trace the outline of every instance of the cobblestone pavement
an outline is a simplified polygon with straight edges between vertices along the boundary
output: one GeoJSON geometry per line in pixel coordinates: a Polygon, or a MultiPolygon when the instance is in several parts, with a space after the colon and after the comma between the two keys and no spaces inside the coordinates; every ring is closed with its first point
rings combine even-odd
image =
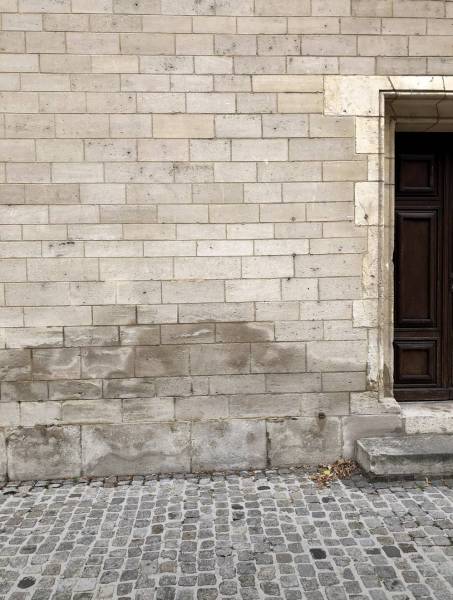
{"type": "Polygon", "coordinates": [[[252,474],[121,479],[117,485],[111,480],[25,483],[6,485],[0,493],[0,597],[17,600],[76,599],[198,600],[231,599],[339,600],[351,598],[358,600],[453,599],[453,481],[431,483],[415,482],[369,483],[360,475],[318,490],[305,472],[267,472],[252,474]]]}

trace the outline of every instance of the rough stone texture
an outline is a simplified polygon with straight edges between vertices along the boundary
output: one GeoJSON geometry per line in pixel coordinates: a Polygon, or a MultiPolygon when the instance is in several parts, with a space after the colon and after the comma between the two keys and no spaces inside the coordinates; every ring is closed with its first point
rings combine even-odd
{"type": "Polygon", "coordinates": [[[377,476],[451,476],[453,472],[453,436],[444,434],[417,434],[408,436],[365,438],[358,440],[356,453],[359,463],[368,473],[377,476]]]}
{"type": "MultiPolygon", "coordinates": [[[[309,456],[322,460],[351,454],[358,435],[393,432],[398,418],[392,398],[392,155],[393,116],[404,129],[441,130],[452,125],[451,1],[443,0],[181,0],[0,0],[0,323],[1,431],[41,425],[62,426],[68,423],[110,426],[111,438],[125,441],[121,425],[136,420],[153,430],[206,432],[212,467],[246,465],[242,432],[229,437],[238,447],[221,448],[209,432],[221,427],[240,432],[254,419],[278,436],[281,452],[274,438],[273,464],[292,464],[309,456]],[[324,418],[337,429],[328,444],[315,427],[324,418]],[[280,425],[264,422],[282,416],[280,425]],[[297,439],[296,424],[305,439],[297,439]]],[[[425,414],[406,418],[408,432],[430,431],[440,424],[425,414]]],[[[173,466],[159,458],[151,467],[178,470],[189,463],[175,458],[173,466]]],[[[47,455],[46,434],[36,434],[37,456],[47,455]]],[[[104,465],[115,472],[114,455],[104,465]]],[[[249,459],[262,465],[261,451],[249,459]]],[[[123,456],[116,467],[126,468],[123,456]]]]}
{"type": "Polygon", "coordinates": [[[425,599],[448,600],[453,596],[451,535],[453,503],[453,481],[394,481],[390,484],[370,483],[358,474],[351,479],[333,483],[330,488],[318,488],[305,471],[284,470],[224,475],[179,477],[125,477],[73,482],[14,482],[0,489],[0,510],[2,533],[0,540],[0,596],[9,600],[36,600],[40,598],[74,598],[88,600],[129,598],[146,599],[211,600],[225,598],[281,598],[285,600],[414,600],[425,599]]]}
{"type": "Polygon", "coordinates": [[[334,460],[341,452],[341,432],[339,419],[334,418],[322,419],[311,418],[301,419],[294,418],[292,419],[272,420],[268,422],[267,427],[269,446],[268,453],[271,465],[290,466],[305,464],[316,464],[323,461],[329,462],[334,460]]]}
{"type": "Polygon", "coordinates": [[[343,450],[346,456],[350,458],[354,457],[355,444],[356,440],[362,437],[370,437],[374,435],[380,435],[384,436],[401,433],[403,430],[403,424],[399,415],[353,415],[344,419],[343,428],[343,450]]]}
{"type": "Polygon", "coordinates": [[[228,422],[206,422],[192,423],[192,468],[195,472],[225,469],[263,468],[266,464],[266,433],[264,421],[240,420],[235,419],[228,422]]]}
{"type": "Polygon", "coordinates": [[[51,426],[47,427],[29,427],[17,429],[6,435],[7,449],[8,475],[11,479],[26,479],[50,477],[55,478],[74,477],[81,473],[80,427],[74,426],[56,427],[51,426]]]}
{"type": "Polygon", "coordinates": [[[145,472],[178,472],[190,470],[190,434],[189,425],[185,423],[174,424],[152,423],[141,424],[137,423],[132,425],[106,425],[82,426],[82,453],[83,473],[90,476],[116,474],[122,475],[137,474],[145,472]]]}

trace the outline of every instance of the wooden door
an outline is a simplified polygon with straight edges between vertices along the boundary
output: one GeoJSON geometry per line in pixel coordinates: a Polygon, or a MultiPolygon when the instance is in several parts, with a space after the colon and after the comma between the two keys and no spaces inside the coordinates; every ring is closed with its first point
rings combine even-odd
{"type": "Polygon", "coordinates": [[[452,293],[452,232],[451,221],[453,196],[451,192],[451,169],[453,146],[453,134],[400,133],[396,137],[395,227],[394,273],[395,283],[394,345],[394,385],[395,397],[401,401],[428,400],[446,400],[453,397],[451,337],[452,293]]]}

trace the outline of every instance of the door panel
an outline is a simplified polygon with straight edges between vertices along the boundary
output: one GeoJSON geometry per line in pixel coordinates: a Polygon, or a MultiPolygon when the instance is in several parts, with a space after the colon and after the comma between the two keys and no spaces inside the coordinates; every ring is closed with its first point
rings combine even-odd
{"type": "Polygon", "coordinates": [[[452,364],[450,348],[451,300],[448,275],[451,250],[451,228],[449,223],[450,171],[449,140],[453,140],[450,134],[411,134],[403,133],[396,136],[395,229],[394,273],[395,279],[394,352],[394,385],[395,397],[399,400],[441,400],[450,398],[452,386],[452,364]]]}
{"type": "Polygon", "coordinates": [[[396,234],[398,259],[395,269],[398,301],[396,305],[396,316],[395,323],[396,327],[436,327],[437,311],[436,300],[438,296],[438,284],[440,275],[437,258],[438,242],[438,211],[413,211],[397,210],[396,219],[396,234]]]}

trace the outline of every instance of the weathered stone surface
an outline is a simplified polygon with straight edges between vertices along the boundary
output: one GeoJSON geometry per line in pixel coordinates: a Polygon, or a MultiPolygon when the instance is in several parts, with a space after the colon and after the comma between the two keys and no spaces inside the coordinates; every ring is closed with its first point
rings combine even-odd
{"type": "Polygon", "coordinates": [[[336,418],[327,418],[319,419],[306,417],[272,420],[267,421],[267,432],[269,443],[268,451],[270,464],[274,466],[293,466],[305,464],[317,464],[324,461],[328,462],[333,460],[341,454],[341,435],[340,420],[336,418]]]}
{"type": "Polygon", "coordinates": [[[181,472],[190,470],[190,426],[185,423],[172,424],[160,423],[82,426],[82,441],[83,473],[87,475],[126,475],[159,472],[181,472]]]}
{"type": "Polygon", "coordinates": [[[404,429],[407,434],[442,433],[453,433],[453,402],[404,402],[401,407],[401,415],[404,420],[404,429]]]}
{"type": "Polygon", "coordinates": [[[302,372],[306,370],[306,357],[305,344],[296,342],[281,342],[277,343],[260,343],[252,344],[252,372],[275,373],[302,372]]]}
{"type": "Polygon", "coordinates": [[[453,436],[446,434],[417,434],[419,435],[363,438],[357,441],[357,451],[356,456],[359,463],[365,471],[377,476],[419,476],[424,478],[428,476],[451,476],[453,472],[453,436]]]}
{"type": "Polygon", "coordinates": [[[63,349],[45,349],[33,351],[33,376],[37,379],[75,379],[80,377],[80,349],[63,349]]]}
{"type": "Polygon", "coordinates": [[[4,381],[13,381],[31,379],[31,351],[26,349],[24,350],[15,350],[11,349],[9,350],[0,350],[0,378],[4,381]]]}
{"type": "Polygon", "coordinates": [[[66,380],[62,381],[49,382],[49,400],[84,399],[94,399],[101,398],[102,394],[102,380],[66,380]]]}
{"type": "Polygon", "coordinates": [[[192,468],[195,472],[228,469],[261,468],[266,464],[266,438],[264,421],[242,420],[233,420],[229,421],[212,421],[193,423],[192,430],[192,468]]]}
{"type": "Polygon", "coordinates": [[[120,379],[106,380],[103,387],[103,395],[107,398],[124,398],[147,397],[151,397],[155,395],[155,384],[153,379],[143,378],[120,379]]]}
{"type": "Polygon", "coordinates": [[[158,376],[167,376],[184,375],[189,373],[189,348],[178,345],[170,345],[166,346],[152,347],[141,346],[135,348],[136,356],[136,362],[135,373],[137,377],[158,376]]]}
{"type": "Polygon", "coordinates": [[[41,382],[22,381],[18,382],[3,382],[1,385],[1,402],[11,402],[42,401],[47,399],[48,395],[48,387],[47,382],[41,382]]]}
{"type": "Polygon", "coordinates": [[[76,477],[80,475],[81,463],[80,427],[76,426],[41,426],[43,427],[17,428],[7,433],[8,476],[12,479],[19,480],[27,480],[32,479],[76,477]]]}
{"type": "Polygon", "coordinates": [[[112,348],[108,347],[94,348],[86,348],[82,350],[82,376],[89,378],[116,378],[129,377],[134,375],[134,351],[130,348],[112,348]]]}
{"type": "Polygon", "coordinates": [[[350,458],[354,456],[355,448],[355,443],[357,439],[364,437],[374,436],[378,434],[383,436],[395,434],[402,432],[403,424],[400,416],[392,414],[388,415],[354,415],[343,418],[343,455],[350,458]]]}

